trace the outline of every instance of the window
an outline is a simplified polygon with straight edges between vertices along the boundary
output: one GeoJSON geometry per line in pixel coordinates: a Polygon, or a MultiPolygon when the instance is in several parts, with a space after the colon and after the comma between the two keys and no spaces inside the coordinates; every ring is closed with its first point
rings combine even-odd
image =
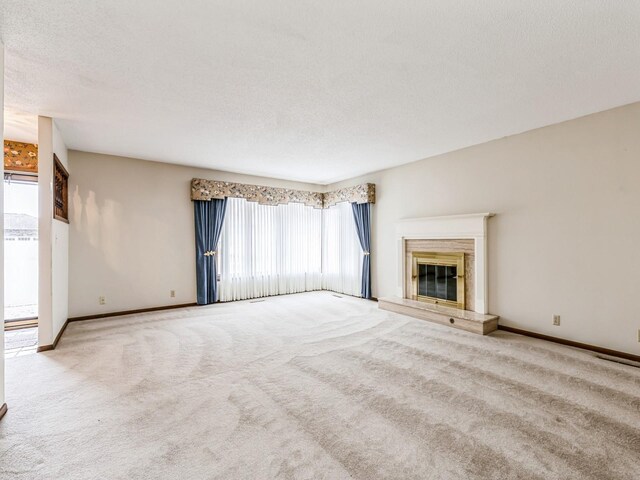
{"type": "Polygon", "coordinates": [[[4,186],[4,202],[5,206],[4,217],[5,263],[4,268],[5,322],[14,322],[19,320],[36,318],[38,314],[38,190],[37,177],[25,174],[11,173],[5,173],[4,186]]]}
{"type": "Polygon", "coordinates": [[[363,254],[360,246],[354,221],[351,203],[344,202],[323,210],[323,254],[322,259],[323,281],[323,288],[329,290],[350,295],[361,296],[362,265],[363,254]]]}
{"type": "Polygon", "coordinates": [[[322,245],[322,210],[300,204],[291,203],[286,205],[270,206],[235,198],[228,198],[226,212],[220,244],[220,284],[219,289],[220,301],[227,301],[298,292],[322,289],[321,265],[322,245]]]}

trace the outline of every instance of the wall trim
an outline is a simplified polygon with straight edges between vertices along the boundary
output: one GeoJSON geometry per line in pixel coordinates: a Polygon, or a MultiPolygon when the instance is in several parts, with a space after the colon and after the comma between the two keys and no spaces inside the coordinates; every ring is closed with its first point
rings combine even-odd
{"type": "Polygon", "coordinates": [[[2,419],[7,412],[8,411],[8,407],[6,403],[4,403],[0,408],[0,420],[2,419]]]}
{"type": "Polygon", "coordinates": [[[53,343],[53,348],[54,350],[57,346],[69,322],[70,321],[66,320],[56,337],[53,343]]]}
{"type": "Polygon", "coordinates": [[[38,346],[37,350],[37,354],[45,351],[54,350],[57,346],[57,345],[61,338],[69,322],[67,319],[58,333],[52,344],[48,345],[38,346]]]}
{"type": "MultiPolygon", "coordinates": [[[[74,317],[68,318],[55,339],[53,344],[40,346],[36,349],[38,353],[55,349],[69,323],[73,322],[90,320],[121,316],[159,311],[168,310],[198,306],[198,303],[189,303],[185,304],[171,305],[130,310],[106,313],[74,317]]],[[[373,297],[371,300],[377,301],[377,298],[373,297]]]]}
{"type": "Polygon", "coordinates": [[[531,337],[548,341],[564,345],[591,351],[598,353],[630,360],[637,362],[640,362],[640,355],[631,354],[602,347],[578,342],[561,338],[538,333],[507,326],[498,325],[498,329],[508,332],[531,337]]]}
{"type": "Polygon", "coordinates": [[[197,303],[186,303],[188,304],[169,305],[165,306],[153,307],[138,309],[98,314],[74,317],[68,318],[67,323],[72,322],[89,320],[120,316],[143,313],[174,309],[197,306],[197,303]]]}
{"type": "Polygon", "coordinates": [[[134,314],[143,313],[187,307],[197,306],[197,303],[191,303],[187,304],[184,304],[154,307],[124,311],[90,315],[77,317],[72,317],[67,319],[52,344],[46,345],[38,346],[37,351],[39,353],[52,350],[56,348],[61,338],[69,323],[72,322],[97,319],[134,314]]]}

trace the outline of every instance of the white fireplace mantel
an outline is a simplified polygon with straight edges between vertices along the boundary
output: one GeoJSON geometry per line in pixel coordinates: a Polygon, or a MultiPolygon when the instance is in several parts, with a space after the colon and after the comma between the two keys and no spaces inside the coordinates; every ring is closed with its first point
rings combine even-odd
{"type": "Polygon", "coordinates": [[[475,312],[484,314],[488,313],[488,292],[487,285],[488,281],[487,264],[487,220],[495,214],[489,213],[472,214],[404,219],[396,223],[396,233],[398,248],[397,285],[398,294],[406,298],[404,275],[406,258],[405,251],[405,240],[412,239],[473,239],[475,254],[475,281],[474,296],[475,312]]]}

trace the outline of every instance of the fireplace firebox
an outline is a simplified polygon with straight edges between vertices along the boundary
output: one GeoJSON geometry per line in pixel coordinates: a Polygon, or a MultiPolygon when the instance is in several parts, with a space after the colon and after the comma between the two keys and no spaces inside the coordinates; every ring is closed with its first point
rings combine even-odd
{"type": "Polygon", "coordinates": [[[412,299],[461,309],[465,309],[465,296],[464,253],[460,252],[445,253],[433,252],[412,252],[412,299]]]}

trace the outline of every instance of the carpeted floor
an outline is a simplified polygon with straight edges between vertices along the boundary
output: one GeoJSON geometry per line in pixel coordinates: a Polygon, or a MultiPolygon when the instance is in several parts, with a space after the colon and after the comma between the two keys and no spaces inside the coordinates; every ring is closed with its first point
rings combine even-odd
{"type": "Polygon", "coordinates": [[[483,337],[378,310],[373,302],[319,292],[270,298],[260,302],[242,302],[70,324],[56,351],[6,360],[9,411],[0,424],[0,478],[5,479],[361,479],[640,479],[640,369],[601,360],[585,352],[502,332],[483,337]]]}

